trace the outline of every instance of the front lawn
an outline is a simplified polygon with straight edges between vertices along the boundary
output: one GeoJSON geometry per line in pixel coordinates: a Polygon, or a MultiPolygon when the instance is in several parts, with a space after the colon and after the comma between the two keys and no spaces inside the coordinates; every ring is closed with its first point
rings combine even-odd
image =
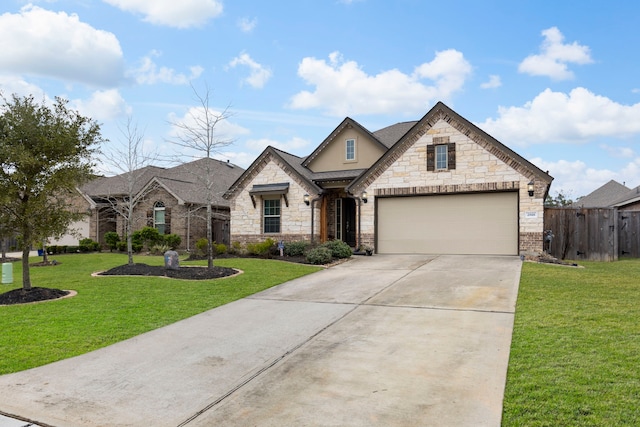
{"type": "Polygon", "coordinates": [[[640,284],[640,260],[634,259],[608,263],[585,262],[582,269],[527,263],[523,265],[515,319],[515,325],[504,401],[503,426],[640,426],[640,284]]]}
{"type": "MultiPolygon", "coordinates": [[[[91,272],[102,271],[127,262],[126,255],[106,253],[52,256],[61,264],[54,266],[31,268],[32,283],[33,287],[46,287],[77,291],[77,295],[71,298],[28,305],[0,306],[0,375],[23,370],[88,352],[175,322],[290,280],[319,270],[319,267],[270,260],[235,258],[215,260],[214,265],[241,269],[245,274],[229,278],[213,280],[190,281],[152,277],[125,277],[113,276],[91,277],[91,272]]],[[[21,265],[17,261],[13,265],[14,285],[0,285],[0,294],[21,286],[21,265]]],[[[134,262],[143,262],[152,265],[163,265],[164,257],[136,257],[134,262]]],[[[187,265],[206,265],[206,261],[181,263],[187,265]]]]}

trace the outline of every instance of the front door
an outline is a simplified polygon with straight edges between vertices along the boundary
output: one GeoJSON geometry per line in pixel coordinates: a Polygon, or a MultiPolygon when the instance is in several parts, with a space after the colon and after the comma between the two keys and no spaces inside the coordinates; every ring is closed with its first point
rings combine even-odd
{"type": "Polygon", "coordinates": [[[356,206],[355,199],[351,198],[341,198],[336,200],[336,238],[345,242],[352,247],[356,247],[356,234],[357,230],[356,217],[356,206]]]}

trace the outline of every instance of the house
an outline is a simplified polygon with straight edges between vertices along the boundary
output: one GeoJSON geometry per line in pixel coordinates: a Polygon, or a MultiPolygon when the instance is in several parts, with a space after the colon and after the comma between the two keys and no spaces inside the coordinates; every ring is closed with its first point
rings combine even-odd
{"type": "Polygon", "coordinates": [[[213,241],[229,244],[229,202],[221,197],[231,184],[239,178],[244,170],[233,163],[207,158],[194,161],[169,168],[149,166],[132,172],[110,177],[104,177],[93,180],[80,189],[92,202],[88,236],[94,240],[104,244],[104,236],[106,232],[117,232],[122,238],[126,233],[125,217],[117,212],[123,206],[123,202],[131,193],[139,200],[131,217],[134,231],[146,226],[155,227],[162,234],[177,234],[182,238],[181,249],[192,249],[197,240],[207,235],[206,211],[210,199],[213,211],[213,241]]]}
{"type": "Polygon", "coordinates": [[[640,210],[640,186],[633,189],[627,187],[614,180],[609,181],[586,196],[582,197],[572,204],[571,207],[576,208],[603,208],[607,207],[616,208],[620,210],[640,210]]]}
{"type": "Polygon", "coordinates": [[[347,116],[307,157],[299,157],[271,147],[266,148],[230,187],[224,196],[231,204],[231,241],[253,242],[269,238],[288,241],[304,240],[318,242],[333,239],[345,241],[354,248],[372,246],[377,253],[480,254],[514,255],[541,252],[543,248],[543,204],[553,178],[440,102],[418,121],[400,123],[372,132],[347,116]]]}

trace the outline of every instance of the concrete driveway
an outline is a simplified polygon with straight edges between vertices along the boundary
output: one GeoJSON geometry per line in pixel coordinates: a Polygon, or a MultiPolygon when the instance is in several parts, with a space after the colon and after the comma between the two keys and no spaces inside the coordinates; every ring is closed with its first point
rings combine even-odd
{"type": "Polygon", "coordinates": [[[521,263],[518,257],[394,255],[376,255],[372,257],[355,257],[350,261],[95,352],[42,367],[0,377],[0,413],[19,416],[42,425],[61,426],[413,426],[499,426],[521,263]]]}

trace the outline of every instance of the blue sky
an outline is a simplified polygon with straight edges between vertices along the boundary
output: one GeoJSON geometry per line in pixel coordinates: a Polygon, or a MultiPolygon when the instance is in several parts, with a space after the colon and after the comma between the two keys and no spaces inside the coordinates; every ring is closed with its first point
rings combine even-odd
{"type": "Polygon", "coordinates": [[[419,0],[308,0],[266,2],[235,0],[50,0],[32,1],[6,0],[0,8],[0,89],[4,94],[35,95],[37,99],[67,98],[72,107],[102,123],[103,135],[111,141],[102,148],[107,154],[125,141],[121,131],[129,117],[137,124],[147,147],[167,155],[188,154],[170,142],[177,133],[171,125],[199,112],[194,90],[202,96],[209,87],[211,109],[219,113],[228,107],[231,117],[219,126],[220,137],[235,141],[218,156],[246,168],[268,144],[300,156],[309,154],[347,115],[372,131],[398,122],[419,119],[440,100],[554,177],[551,194],[562,192],[575,200],[614,178],[631,188],[640,185],[640,70],[637,52],[640,41],[640,2],[619,0],[606,5],[600,1],[493,0],[440,2],[419,0]]]}

